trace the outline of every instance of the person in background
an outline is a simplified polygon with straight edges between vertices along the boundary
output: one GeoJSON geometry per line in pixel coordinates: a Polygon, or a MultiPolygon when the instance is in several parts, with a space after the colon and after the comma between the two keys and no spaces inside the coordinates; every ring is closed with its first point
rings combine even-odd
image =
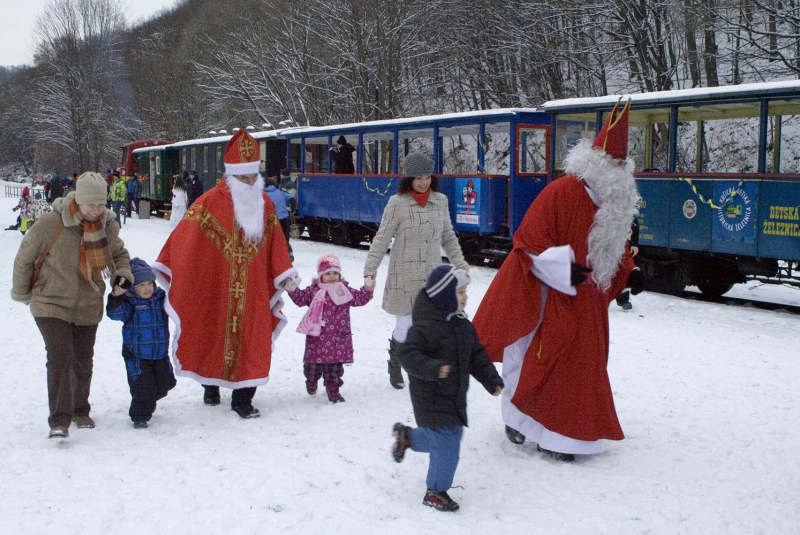
{"type": "Polygon", "coordinates": [[[202,181],[198,178],[196,170],[192,170],[188,173],[184,170],[184,178],[187,179],[188,199],[188,206],[191,207],[194,203],[203,193],[204,189],[202,181]]]}
{"type": "Polygon", "coordinates": [[[111,202],[113,211],[116,215],[116,222],[121,225],[121,210],[126,198],[127,192],[125,184],[118,171],[113,172],[114,179],[108,193],[108,198],[111,202]]]}
{"type": "Polygon", "coordinates": [[[172,191],[172,212],[170,216],[170,221],[173,226],[176,226],[182,220],[188,209],[188,204],[187,187],[181,175],[176,175],[172,191]]]}
{"type": "Polygon", "coordinates": [[[430,453],[426,492],[422,503],[442,511],[457,511],[460,505],[448,495],[459,461],[460,443],[467,420],[467,394],[470,374],[479,381],[490,394],[497,397],[501,394],[504,384],[481,343],[474,328],[464,313],[467,298],[468,272],[445,263],[433,270],[415,302],[412,316],[413,322],[399,356],[400,361],[409,375],[411,397],[417,428],[413,429],[398,422],[394,424],[393,432],[396,438],[392,453],[396,462],[402,462],[407,447],[417,451],[430,453]]]}
{"type": "Polygon", "coordinates": [[[265,191],[272,201],[275,206],[276,212],[279,219],[280,225],[285,237],[291,261],[294,261],[293,251],[290,242],[290,223],[288,207],[289,203],[294,200],[293,196],[277,188],[275,179],[271,177],[264,180],[267,185],[265,191]]]}
{"type": "Polygon", "coordinates": [[[138,201],[141,190],[141,183],[134,174],[128,178],[126,185],[126,212],[128,217],[132,216],[134,210],[138,211],[138,201]]]}
{"type": "Polygon", "coordinates": [[[106,312],[109,318],[124,322],[122,355],[124,359],[130,391],[132,399],[129,410],[129,415],[136,429],[147,428],[158,401],[164,398],[170,390],[176,386],[176,380],[169,359],[169,333],[168,318],[165,308],[166,293],[155,285],[155,274],[146,262],[138,258],[133,258],[130,263],[131,271],[134,278],[133,287],[126,290],[117,284],[108,297],[106,312]]]}
{"type": "Polygon", "coordinates": [[[114,213],[105,208],[107,183],[99,173],[87,172],[82,175],[74,192],[55,200],[52,212],[45,213],[25,236],[15,259],[11,297],[15,301],[28,305],[44,340],[47,356],[47,386],[49,401],[49,438],[67,438],[71,422],[75,422],[78,428],[94,428],[96,423],[91,419],[89,398],[93,367],[94,346],[97,327],[103,316],[104,279],[114,280],[114,286],[130,287],[134,280],[130,267],[130,257],[119,237],[120,226],[114,221],[114,213]],[[44,259],[37,281],[32,285],[34,262],[51,241],[53,245],[44,259]]]}
{"type": "MultiPolygon", "coordinates": [[[[638,244],[639,231],[638,222],[638,217],[634,216],[631,228],[631,233],[629,239],[629,246],[631,257],[635,259],[639,251],[638,244]]],[[[616,303],[625,311],[632,310],[632,305],[630,301],[630,288],[626,288],[616,299],[616,303]]]]}
{"type": "Polygon", "coordinates": [[[399,360],[397,356],[412,324],[411,314],[414,302],[431,272],[442,263],[441,252],[442,247],[450,262],[460,269],[468,270],[469,266],[464,258],[451,222],[447,197],[438,191],[438,181],[433,172],[433,161],[421,153],[409,153],[404,160],[404,177],[398,185],[398,193],[390,198],[384,210],[379,228],[372,241],[364,268],[365,284],[368,288],[374,285],[377,271],[394,237],[385,287],[382,308],[387,312],[396,316],[396,325],[390,339],[388,369],[390,384],[397,389],[405,388],[399,360]]]}
{"type": "Polygon", "coordinates": [[[55,200],[62,197],[64,185],[62,179],[58,177],[53,177],[51,180],[51,184],[49,194],[49,199],[48,199],[51,204],[55,202],[55,200]]]}
{"type": "Polygon", "coordinates": [[[317,276],[307,288],[301,290],[288,283],[286,288],[291,299],[298,306],[310,306],[296,331],[306,335],[303,370],[306,378],[306,392],[311,395],[316,394],[319,378],[323,379],[329,401],[333,403],[345,402],[339,390],[343,383],[344,364],[351,364],[353,360],[353,347],[350,316],[350,307],[364,306],[372,299],[374,290],[363,287],[359,290],[351,289],[348,283],[342,279],[341,266],[338,257],[332,254],[324,254],[317,260],[317,276]]]}
{"type": "Polygon", "coordinates": [[[347,141],[344,135],[340,135],[335,145],[329,149],[333,163],[333,174],[354,174],[355,170],[353,160],[353,154],[357,149],[347,141]]]}

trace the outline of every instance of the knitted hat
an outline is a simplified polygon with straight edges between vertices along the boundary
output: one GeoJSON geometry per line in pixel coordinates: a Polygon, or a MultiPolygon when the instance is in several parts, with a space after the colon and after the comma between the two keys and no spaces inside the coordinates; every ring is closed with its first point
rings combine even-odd
{"type": "Polygon", "coordinates": [[[405,157],[404,168],[404,177],[416,177],[433,174],[434,161],[421,153],[410,153],[405,157]]]}
{"type": "Polygon", "coordinates": [[[100,174],[93,172],[84,172],[77,180],[75,185],[76,189],[76,201],[79,205],[90,204],[100,204],[105,205],[107,197],[107,184],[104,178],[100,174]]]}
{"type": "Polygon", "coordinates": [[[27,186],[23,188],[22,193],[22,197],[26,197],[30,195],[30,190],[27,186]]]}
{"type": "Polygon", "coordinates": [[[341,274],[341,265],[337,256],[331,253],[322,255],[318,260],[317,265],[317,272],[319,278],[325,273],[334,272],[341,274]]]}
{"type": "Polygon", "coordinates": [[[344,145],[348,143],[347,142],[346,139],[344,135],[340,135],[338,138],[336,143],[344,145]]]}
{"type": "Polygon", "coordinates": [[[459,305],[456,293],[457,289],[468,284],[470,280],[468,272],[462,269],[458,269],[451,265],[447,264],[443,264],[432,271],[427,280],[425,291],[428,296],[436,307],[448,314],[452,314],[458,311],[459,305]]]}
{"type": "Polygon", "coordinates": [[[151,267],[143,260],[137,257],[132,259],[130,262],[131,271],[134,277],[134,284],[136,285],[144,282],[153,281],[156,279],[155,274],[151,267]]]}

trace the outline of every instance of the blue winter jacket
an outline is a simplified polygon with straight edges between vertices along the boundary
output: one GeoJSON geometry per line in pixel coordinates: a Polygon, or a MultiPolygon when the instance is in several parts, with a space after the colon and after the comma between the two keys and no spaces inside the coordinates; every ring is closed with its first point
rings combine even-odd
{"type": "Polygon", "coordinates": [[[274,185],[269,185],[264,189],[272,201],[276,208],[276,214],[279,220],[289,218],[289,213],[287,209],[287,204],[289,200],[295,198],[290,194],[276,188],[274,185]]]}
{"type": "Polygon", "coordinates": [[[123,331],[123,357],[141,359],[161,359],[168,357],[169,333],[168,319],[164,306],[166,292],[159,287],[149,299],[141,299],[132,288],[119,297],[109,293],[106,311],[109,318],[124,322],[123,331]]]}

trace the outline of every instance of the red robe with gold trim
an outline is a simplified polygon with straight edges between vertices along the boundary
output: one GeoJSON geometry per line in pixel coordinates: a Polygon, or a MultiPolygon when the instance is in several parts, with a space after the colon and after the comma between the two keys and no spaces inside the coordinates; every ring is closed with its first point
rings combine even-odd
{"type": "MultiPolygon", "coordinates": [[[[625,287],[629,273],[635,266],[627,250],[610,289],[602,293],[591,280],[577,287],[577,296],[570,296],[552,289],[548,289],[542,321],[524,357],[517,387],[510,402],[522,412],[548,429],[570,438],[587,441],[624,438],[616,413],[607,371],[609,343],[608,305],[625,287]]],[[[514,236],[514,248],[494,278],[478,309],[473,323],[493,362],[502,362],[504,349],[533,332],[540,321],[542,283],[531,271],[533,262],[525,250],[537,255],[552,247],[571,245],[576,262],[587,266],[588,235],[597,208],[585,188],[585,184],[574,175],[567,175],[549,184],[534,201],[514,236]]]]}
{"type": "Polygon", "coordinates": [[[257,243],[245,242],[243,233],[234,220],[233,200],[224,179],[195,202],[171,234],[153,266],[167,290],[167,312],[177,325],[172,350],[177,374],[190,377],[204,384],[235,388],[256,386],[268,382],[273,343],[287,321],[282,313],[281,284],[286,278],[295,276],[284,237],[273,204],[264,193],[264,237],[257,243]]]}

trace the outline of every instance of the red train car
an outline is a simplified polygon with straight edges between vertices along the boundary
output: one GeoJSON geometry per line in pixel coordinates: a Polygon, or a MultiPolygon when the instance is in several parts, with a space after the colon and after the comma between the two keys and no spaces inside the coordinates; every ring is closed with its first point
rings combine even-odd
{"type": "Polygon", "coordinates": [[[138,160],[134,156],[133,151],[140,148],[162,145],[171,144],[171,141],[163,140],[139,140],[121,146],[121,160],[118,167],[123,175],[138,174],[139,172],[139,165],[138,160]]]}

